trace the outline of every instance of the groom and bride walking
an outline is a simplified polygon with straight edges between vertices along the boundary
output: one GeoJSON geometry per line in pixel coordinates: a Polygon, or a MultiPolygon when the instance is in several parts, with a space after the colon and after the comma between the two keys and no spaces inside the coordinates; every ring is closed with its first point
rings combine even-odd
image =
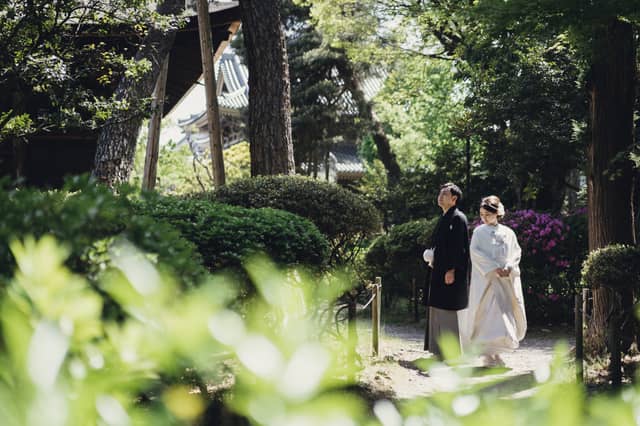
{"type": "Polygon", "coordinates": [[[499,353],[516,349],[526,333],[527,326],[519,268],[521,250],[514,231],[499,222],[504,215],[504,208],[498,197],[490,196],[483,198],[478,209],[482,224],[474,230],[470,243],[467,219],[457,206],[463,192],[455,184],[447,183],[440,188],[437,201],[443,212],[433,233],[430,247],[424,253],[424,259],[432,267],[428,298],[428,328],[424,348],[441,358],[440,339],[446,332],[458,338],[463,352],[479,350],[483,356],[485,365],[492,366],[505,365],[499,353]],[[469,263],[471,271],[469,280],[469,263]]]}

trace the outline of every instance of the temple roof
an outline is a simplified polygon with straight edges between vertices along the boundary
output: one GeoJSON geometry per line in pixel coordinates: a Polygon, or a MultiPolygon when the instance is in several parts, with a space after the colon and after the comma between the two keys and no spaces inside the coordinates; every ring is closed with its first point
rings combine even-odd
{"type": "MultiPolygon", "coordinates": [[[[228,49],[221,56],[216,65],[216,77],[222,76],[224,84],[222,91],[218,97],[219,106],[222,113],[229,115],[239,115],[248,108],[249,104],[248,70],[234,50],[228,49]]],[[[381,70],[371,74],[360,83],[366,99],[370,100],[379,92],[383,85],[387,74],[381,70]]],[[[188,117],[178,120],[178,126],[184,126],[194,125],[199,127],[206,125],[206,111],[204,110],[199,113],[193,114],[188,117]]],[[[340,103],[344,111],[348,114],[357,114],[357,106],[349,91],[344,91],[340,103]]]]}

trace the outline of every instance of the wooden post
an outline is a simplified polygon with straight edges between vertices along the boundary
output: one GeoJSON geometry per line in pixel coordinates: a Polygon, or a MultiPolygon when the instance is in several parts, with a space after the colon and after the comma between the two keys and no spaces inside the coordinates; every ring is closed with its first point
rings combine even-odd
{"type": "Polygon", "coordinates": [[[144,170],[142,185],[143,190],[151,191],[155,188],[159,150],[159,141],[166,89],[167,73],[168,75],[169,53],[163,61],[158,79],[156,85],[152,102],[152,113],[149,124],[148,137],[146,151],[144,170]]]}
{"type": "Polygon", "coordinates": [[[418,291],[415,277],[413,277],[411,281],[412,299],[413,303],[412,304],[414,321],[417,322],[419,321],[419,308],[418,291]]]}
{"type": "Polygon", "coordinates": [[[466,138],[466,186],[465,190],[468,195],[470,193],[471,183],[471,142],[470,138],[471,139],[470,135],[467,135],[466,138]]]}
{"type": "Polygon", "coordinates": [[[217,97],[217,85],[215,80],[214,61],[208,0],[197,0],[198,24],[200,40],[203,73],[204,77],[207,106],[207,118],[214,183],[215,188],[225,184],[225,176],[222,145],[222,139],[220,125],[218,100],[217,97]]]}
{"type": "Polygon", "coordinates": [[[613,390],[614,389],[619,389],[622,383],[621,362],[621,354],[619,341],[620,337],[620,329],[619,314],[613,312],[609,319],[609,325],[608,336],[609,340],[608,344],[610,353],[610,361],[609,372],[613,390]]]}
{"type": "Polygon", "coordinates": [[[583,368],[583,318],[583,302],[586,298],[587,289],[582,289],[576,293],[575,298],[574,316],[575,332],[575,351],[576,377],[577,383],[582,383],[584,379],[583,368]]]}
{"type": "Polygon", "coordinates": [[[377,356],[379,353],[379,338],[380,324],[381,302],[381,277],[376,277],[373,289],[374,296],[371,309],[372,313],[372,351],[374,356],[377,356]]]}
{"type": "Polygon", "coordinates": [[[623,311],[622,298],[618,289],[613,289],[614,296],[613,299],[613,305],[608,316],[608,347],[610,354],[610,358],[609,373],[613,389],[619,389],[622,383],[621,343],[621,327],[625,314],[623,311]]]}
{"type": "Polygon", "coordinates": [[[348,323],[347,345],[348,354],[347,352],[348,360],[348,377],[350,381],[355,381],[357,366],[356,368],[357,358],[357,337],[356,318],[357,308],[355,296],[350,295],[348,302],[348,313],[347,317],[348,323]]]}

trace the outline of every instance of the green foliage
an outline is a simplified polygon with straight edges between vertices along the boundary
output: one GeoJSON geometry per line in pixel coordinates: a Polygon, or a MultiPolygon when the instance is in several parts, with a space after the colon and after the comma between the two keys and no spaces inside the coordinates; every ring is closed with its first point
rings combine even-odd
{"type": "Polygon", "coordinates": [[[460,86],[455,80],[454,68],[451,64],[443,61],[426,61],[420,57],[410,57],[399,60],[394,64],[394,68],[386,80],[384,88],[375,100],[375,108],[379,118],[388,126],[387,133],[392,139],[391,144],[400,164],[413,168],[462,167],[464,163],[454,161],[440,162],[445,153],[451,158],[464,158],[464,142],[453,133],[451,125],[463,110],[461,94],[454,96],[460,90],[460,86]]]}
{"type": "Polygon", "coordinates": [[[148,99],[140,99],[139,105],[122,105],[110,98],[110,92],[123,74],[140,75],[148,70],[148,61],[136,61],[131,58],[136,46],[143,38],[149,25],[180,25],[181,20],[174,17],[160,17],[147,0],[123,0],[84,2],[73,0],[62,0],[43,4],[36,2],[1,2],[0,12],[0,110],[9,113],[0,120],[0,141],[45,129],[74,127],[95,128],[110,116],[113,111],[123,108],[148,108],[148,99]],[[127,42],[132,45],[127,51],[119,50],[108,36],[127,32],[127,42]]]}
{"type": "Polygon", "coordinates": [[[582,58],[588,61],[593,53],[593,47],[601,41],[594,37],[598,30],[607,25],[612,17],[617,17],[621,19],[636,22],[640,22],[640,14],[636,0],[595,1],[583,4],[568,0],[555,1],[551,0],[539,0],[535,2],[529,2],[522,0],[503,2],[496,0],[484,0],[474,4],[469,11],[484,27],[491,34],[508,31],[534,37],[542,38],[564,33],[569,41],[578,49],[582,58]]]}
{"type": "MultiPolygon", "coordinates": [[[[181,195],[208,190],[213,187],[213,180],[211,172],[211,163],[208,150],[199,155],[194,155],[189,146],[185,144],[178,147],[172,140],[168,143],[161,145],[159,149],[157,168],[156,191],[165,195],[181,195]]],[[[224,158],[226,181],[231,182],[250,176],[250,161],[249,146],[247,142],[241,142],[224,150],[224,158]]],[[[143,177],[148,131],[141,131],[136,148],[134,164],[129,183],[137,187],[141,186],[143,177]]],[[[142,128],[147,128],[146,123],[142,128]]]]}
{"type": "Polygon", "coordinates": [[[580,210],[562,218],[564,222],[568,227],[568,231],[564,236],[565,238],[560,247],[561,252],[560,256],[568,261],[569,265],[566,271],[567,276],[573,285],[579,284],[581,277],[581,272],[583,264],[588,254],[588,221],[585,209],[580,210]]]}
{"type": "Polygon", "coordinates": [[[227,183],[231,183],[238,180],[249,178],[251,174],[250,153],[249,143],[245,141],[234,145],[224,150],[224,157],[226,180],[227,183]]]}
{"type": "Polygon", "coordinates": [[[374,206],[362,197],[337,185],[313,179],[294,176],[263,176],[238,181],[223,187],[207,196],[223,203],[253,208],[268,207],[284,210],[310,219],[327,238],[331,245],[330,264],[343,263],[352,260],[361,241],[380,229],[380,217],[374,206]]]}
{"type": "Polygon", "coordinates": [[[257,209],[249,209],[222,204],[204,200],[156,196],[149,196],[138,203],[136,207],[138,213],[170,224],[180,231],[182,236],[196,245],[207,268],[212,271],[227,268],[239,268],[244,261],[256,254],[265,253],[280,265],[303,265],[311,267],[321,268],[326,264],[328,253],[328,242],[310,221],[290,213],[269,208],[257,209]]]}
{"type": "MultiPolygon", "coordinates": [[[[464,180],[463,176],[456,173],[455,169],[449,170],[443,168],[437,171],[421,168],[410,170],[405,170],[399,182],[395,187],[382,190],[377,189],[369,196],[373,198],[372,202],[383,213],[385,226],[391,226],[422,218],[441,214],[441,210],[437,204],[437,196],[441,185],[445,182],[456,182],[462,187],[463,197],[459,206],[465,212],[467,206],[475,204],[472,200],[479,199],[478,191],[468,194],[463,184],[464,180]]],[[[472,188],[479,188],[474,179],[472,188]]]]}
{"type": "Polygon", "coordinates": [[[600,287],[607,287],[619,290],[630,288],[637,288],[640,284],[640,250],[638,247],[619,244],[615,244],[590,252],[584,263],[582,271],[582,285],[589,288],[596,289],[600,287]]]}
{"type": "Polygon", "coordinates": [[[302,417],[322,421],[365,423],[366,406],[359,397],[345,393],[343,375],[350,373],[343,360],[344,347],[318,338],[319,327],[312,314],[318,305],[331,303],[344,289],[328,277],[312,280],[301,272],[280,271],[264,260],[255,260],[246,267],[259,292],[249,312],[242,316],[227,307],[234,297],[233,284],[220,277],[215,277],[196,287],[180,293],[174,281],[155,269],[153,264],[134,250],[125,249],[100,281],[99,288],[120,305],[125,314],[116,321],[101,319],[101,296],[81,276],[72,274],[63,264],[68,253],[48,235],[38,241],[28,238],[11,244],[18,268],[8,290],[0,294],[1,348],[0,412],[5,426],[31,425],[70,426],[92,424],[133,424],[156,425],[219,424],[227,421],[204,412],[215,410],[217,402],[208,398],[206,386],[194,394],[192,384],[165,380],[169,376],[185,375],[185,367],[201,372],[206,383],[219,385],[230,380],[235,383],[231,398],[225,398],[225,403],[255,424],[292,424],[302,417]],[[232,377],[226,365],[233,366],[232,377]]]}
{"type": "Polygon", "coordinates": [[[586,142],[579,125],[586,121],[586,104],[582,89],[576,82],[580,80],[581,64],[577,62],[574,51],[561,39],[538,43],[527,38],[505,35],[500,38],[469,36],[465,52],[466,63],[460,66],[462,75],[468,83],[469,95],[466,100],[467,114],[457,125],[459,132],[475,135],[481,153],[479,157],[481,170],[487,170],[483,186],[497,189],[505,201],[520,208],[528,207],[559,212],[562,206],[567,178],[571,171],[580,168],[583,162],[586,142]]]}
{"type": "MultiPolygon", "coordinates": [[[[370,0],[358,3],[348,0],[309,0],[313,17],[324,37],[347,50],[354,61],[389,63],[393,70],[376,105],[376,112],[383,120],[403,171],[413,174],[418,168],[423,176],[438,183],[449,180],[466,182],[468,144],[471,191],[478,192],[475,188],[492,188],[490,192],[499,194],[512,206],[560,212],[566,188],[565,183],[568,172],[580,168],[584,157],[584,136],[580,130],[586,117],[585,99],[579,82],[583,77],[584,64],[575,48],[562,32],[544,31],[549,20],[572,18],[550,13],[537,2],[525,5],[520,2],[411,2],[370,0]],[[492,18],[506,9],[510,10],[510,26],[502,26],[492,18]],[[536,35],[528,33],[520,18],[535,27],[536,35]]],[[[561,5],[548,5],[550,9],[570,10],[574,5],[568,2],[561,5]]]]}
{"type": "Polygon", "coordinates": [[[366,0],[356,2],[352,0],[297,0],[297,2],[311,5],[311,15],[316,26],[331,45],[338,48],[346,50],[353,60],[360,63],[391,63],[399,57],[413,52],[412,48],[416,42],[427,44],[430,40],[429,33],[423,31],[419,24],[424,23],[427,27],[424,17],[425,4],[421,2],[413,2],[366,0]]]}
{"type": "Polygon", "coordinates": [[[309,8],[295,5],[290,1],[285,1],[281,12],[285,27],[289,29],[287,40],[287,51],[291,83],[292,127],[296,164],[299,171],[308,175],[314,174],[324,162],[333,143],[345,140],[355,144],[366,130],[366,122],[365,112],[358,106],[348,71],[352,65],[344,50],[332,47],[310,22],[309,8]]]}
{"type": "Polygon", "coordinates": [[[189,387],[175,383],[162,383],[161,376],[172,372],[184,363],[199,367],[198,360],[204,354],[222,350],[222,345],[210,338],[206,321],[229,300],[228,288],[212,282],[184,295],[180,294],[173,280],[159,273],[144,255],[132,252],[117,258],[115,269],[110,268],[99,284],[100,293],[82,277],[71,273],[63,264],[69,252],[58,245],[50,235],[37,241],[27,237],[23,243],[13,240],[11,249],[16,259],[17,269],[11,284],[0,296],[3,346],[0,350],[3,378],[0,382],[0,411],[5,425],[44,424],[56,426],[92,424],[175,424],[181,421],[192,421],[202,413],[205,404],[203,398],[191,394],[189,387]],[[106,294],[128,313],[117,320],[105,320],[102,316],[102,294],[106,294]],[[145,404],[137,402],[138,396],[151,391],[156,402],[145,404]]]}
{"type": "Polygon", "coordinates": [[[107,188],[84,178],[73,178],[63,190],[44,192],[34,189],[0,190],[0,209],[3,213],[0,223],[0,274],[6,276],[12,273],[15,263],[8,246],[10,239],[32,235],[38,238],[46,234],[53,235],[70,250],[68,265],[74,271],[88,274],[92,279],[110,263],[109,249],[117,240],[127,239],[144,251],[157,262],[159,261],[174,273],[182,277],[184,282],[193,284],[205,271],[195,246],[183,238],[169,224],[135,214],[127,194],[115,195],[107,188]]]}
{"type": "MultiPolygon", "coordinates": [[[[18,268],[7,291],[0,294],[2,378],[0,382],[0,411],[5,425],[42,424],[53,426],[95,424],[219,424],[229,420],[219,417],[202,418],[208,400],[185,384],[163,382],[162,377],[182,370],[184,365],[207,373],[225,364],[233,366],[234,385],[224,403],[254,425],[311,424],[386,425],[390,424],[529,425],[618,425],[635,423],[634,410],[640,400],[637,386],[631,385],[620,394],[586,395],[582,387],[571,379],[566,345],[559,345],[551,364],[540,364],[524,382],[536,391],[518,398],[504,397],[503,392],[512,393],[520,383],[511,376],[467,385],[478,371],[451,359],[449,365],[427,360],[418,363],[428,376],[442,379],[446,389],[427,398],[393,401],[372,396],[367,402],[344,378],[349,371],[340,355],[346,347],[319,338],[313,313],[320,305],[332,302],[343,290],[334,285],[317,285],[302,274],[280,271],[261,259],[246,266],[260,294],[244,317],[226,306],[233,297],[232,284],[220,278],[182,293],[176,291],[174,281],[158,274],[153,265],[132,251],[122,257],[103,279],[99,286],[129,313],[118,321],[100,319],[100,297],[81,276],[71,274],[63,265],[67,252],[47,236],[37,242],[32,239],[11,243],[18,268]]],[[[204,380],[216,384],[231,377],[210,373],[204,380]]]]}
{"type": "Polygon", "coordinates": [[[428,271],[427,266],[423,259],[423,252],[429,245],[429,241],[439,218],[428,220],[424,219],[412,221],[394,226],[384,235],[380,236],[374,240],[365,253],[363,264],[364,274],[369,277],[380,276],[384,285],[386,295],[389,291],[395,296],[401,295],[406,296],[410,294],[410,284],[413,279],[419,287],[423,287],[428,271]]]}

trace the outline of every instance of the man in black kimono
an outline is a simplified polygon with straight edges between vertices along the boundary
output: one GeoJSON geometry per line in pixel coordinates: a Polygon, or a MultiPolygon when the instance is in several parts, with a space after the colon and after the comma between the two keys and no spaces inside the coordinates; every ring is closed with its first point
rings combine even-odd
{"type": "Polygon", "coordinates": [[[457,311],[466,308],[468,303],[468,284],[469,246],[468,223],[465,215],[456,206],[462,195],[461,190],[454,183],[446,183],[441,187],[437,201],[443,213],[432,235],[433,256],[431,277],[428,295],[428,336],[425,345],[427,349],[438,357],[442,356],[438,341],[443,333],[451,333],[454,337],[459,338],[457,311]]]}

